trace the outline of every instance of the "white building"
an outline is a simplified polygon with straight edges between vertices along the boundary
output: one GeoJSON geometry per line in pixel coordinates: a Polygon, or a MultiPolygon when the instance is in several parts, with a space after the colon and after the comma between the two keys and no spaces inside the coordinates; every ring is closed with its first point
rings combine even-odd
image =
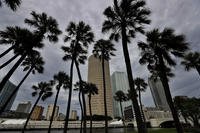
{"type": "MultiPolygon", "coordinates": [[[[129,85],[126,73],[124,72],[114,72],[111,77],[112,92],[112,96],[114,97],[115,93],[120,90],[124,92],[124,93],[128,93],[129,87],[129,85]]],[[[113,98],[113,108],[114,117],[121,117],[120,103],[113,98]]],[[[126,101],[128,102],[123,102],[122,107],[123,111],[125,109],[123,108],[130,106],[131,104],[132,106],[131,101],[126,101]]]]}

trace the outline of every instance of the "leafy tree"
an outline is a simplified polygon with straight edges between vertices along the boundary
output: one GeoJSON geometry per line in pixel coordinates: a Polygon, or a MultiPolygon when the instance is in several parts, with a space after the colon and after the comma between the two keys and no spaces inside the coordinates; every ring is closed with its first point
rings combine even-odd
{"type": "Polygon", "coordinates": [[[142,50],[141,54],[142,56],[140,60],[141,65],[142,64],[148,64],[147,68],[151,71],[156,71],[163,85],[167,101],[171,110],[175,122],[176,128],[178,133],[183,133],[183,130],[181,125],[179,119],[177,112],[174,106],[168,82],[167,73],[171,72],[170,67],[174,65],[175,67],[176,63],[171,56],[182,57],[183,57],[185,51],[188,50],[188,45],[185,41],[185,39],[183,35],[176,35],[174,34],[174,30],[167,28],[165,28],[161,33],[158,29],[154,29],[146,34],[147,38],[147,43],[143,42],[139,42],[138,45],[141,50],[142,50]]]}
{"type": "Polygon", "coordinates": [[[176,106],[176,107],[178,110],[186,120],[187,122],[187,120],[191,120],[193,123],[194,127],[199,128],[200,128],[200,122],[199,124],[200,116],[200,99],[198,98],[191,98],[178,96],[174,98],[174,102],[176,106]]]}
{"type": "Polygon", "coordinates": [[[145,92],[147,88],[147,84],[148,85],[145,81],[144,79],[136,77],[138,78],[134,79],[135,84],[136,88],[136,90],[138,93],[138,99],[139,99],[141,114],[142,112],[143,121],[146,123],[145,117],[142,106],[141,96],[141,92],[145,92]]]}
{"type": "Polygon", "coordinates": [[[6,83],[17,68],[26,57],[26,56],[30,56],[34,54],[32,53],[39,52],[34,49],[37,48],[42,48],[44,44],[42,42],[45,37],[51,42],[55,42],[59,40],[58,39],[57,36],[62,33],[61,32],[58,28],[58,25],[55,19],[51,17],[48,17],[45,13],[39,14],[32,12],[31,14],[33,18],[31,19],[25,19],[25,23],[26,23],[36,28],[37,29],[33,32],[29,31],[29,30],[20,28],[18,27],[10,28],[8,27],[6,32],[5,30],[5,34],[7,32],[9,33],[2,36],[1,35],[2,32],[0,32],[0,36],[3,40],[4,43],[8,44],[12,44],[16,46],[17,47],[13,47],[15,55],[18,54],[20,54],[17,56],[21,56],[20,58],[10,70],[7,74],[3,79],[0,84],[0,91],[2,90],[5,84],[6,83]],[[19,36],[17,36],[17,40],[15,34],[12,33],[12,31],[16,31],[13,33],[19,33],[19,36]],[[18,45],[20,46],[18,49],[18,45]],[[10,35],[11,33],[11,37],[10,35]]]}
{"type": "MultiPolygon", "coordinates": [[[[77,24],[73,23],[75,22],[70,22],[70,23],[66,30],[67,34],[64,39],[65,42],[70,42],[70,46],[63,46],[62,48],[65,53],[65,55],[63,58],[65,61],[72,60],[70,70],[70,82],[71,80],[70,87],[68,103],[68,106],[66,114],[66,120],[64,128],[64,133],[66,133],[67,132],[70,109],[72,87],[73,71],[73,67],[74,63],[75,63],[77,70],[80,83],[80,88],[82,88],[82,79],[79,67],[79,64],[84,64],[86,59],[87,59],[87,55],[86,57],[88,45],[92,43],[94,38],[94,35],[92,31],[90,26],[85,24],[83,21],[82,21],[77,24]]],[[[83,112],[84,116],[86,116],[86,106],[84,94],[82,92],[83,112]]],[[[84,126],[84,133],[86,133],[86,121],[84,118],[83,128],[84,126]]],[[[82,91],[82,89],[79,90],[82,91]]]]}
{"type": "Polygon", "coordinates": [[[184,59],[185,60],[180,63],[185,66],[185,70],[189,71],[191,69],[196,69],[198,72],[200,76],[200,53],[199,52],[195,52],[193,53],[192,52],[188,53],[187,55],[185,55],[184,59]]]}
{"type": "Polygon", "coordinates": [[[128,101],[128,97],[126,95],[123,91],[120,90],[116,92],[114,98],[114,99],[120,103],[121,115],[121,116],[123,123],[125,129],[125,127],[124,116],[122,106],[122,102],[128,101]]]}
{"type": "Polygon", "coordinates": [[[24,128],[22,129],[22,133],[24,133],[24,131],[25,131],[28,124],[30,118],[36,106],[40,100],[41,99],[44,101],[45,100],[51,96],[52,96],[53,92],[52,94],[52,89],[50,85],[50,83],[43,82],[39,82],[37,86],[33,85],[32,88],[33,90],[34,88],[34,93],[33,91],[32,96],[34,96],[38,95],[38,97],[33,106],[30,113],[29,114],[26,121],[24,125],[24,128]]]}
{"type": "Polygon", "coordinates": [[[88,94],[89,104],[88,102],[89,106],[90,118],[90,133],[92,133],[92,112],[91,105],[92,107],[91,102],[92,95],[97,95],[98,93],[98,89],[96,85],[92,83],[86,83],[82,86],[85,86],[83,88],[85,93],[88,94]]]}
{"type": "Polygon", "coordinates": [[[110,37],[110,39],[114,39],[115,41],[119,41],[120,38],[122,38],[122,44],[123,50],[126,66],[130,88],[133,93],[133,96],[131,97],[135,113],[136,113],[136,119],[139,133],[144,133],[148,131],[145,128],[144,121],[143,123],[142,118],[140,110],[137,99],[137,95],[136,91],[134,87],[134,83],[132,73],[131,65],[128,48],[128,43],[132,42],[131,41],[130,39],[135,37],[136,32],[143,33],[144,33],[144,25],[150,23],[150,21],[147,17],[149,16],[150,12],[145,6],[146,5],[145,1],[141,0],[120,0],[120,3],[118,0],[114,0],[114,4],[111,8],[111,6],[105,9],[104,14],[106,17],[105,23],[104,21],[102,30],[104,33],[111,32],[110,37]]]}
{"type": "MultiPolygon", "coordinates": [[[[96,42],[94,46],[93,53],[96,58],[99,58],[102,64],[103,81],[103,85],[104,91],[103,90],[104,98],[104,105],[105,115],[106,119],[108,115],[107,114],[107,108],[106,95],[107,97],[106,90],[106,86],[105,71],[105,60],[108,61],[110,60],[111,56],[115,56],[115,54],[113,52],[117,50],[114,48],[114,44],[112,44],[109,40],[105,40],[101,39],[96,42]]],[[[105,133],[109,132],[108,131],[108,121],[109,120],[105,119],[105,133]]]]}
{"type": "Polygon", "coordinates": [[[23,71],[27,71],[27,72],[23,78],[12,93],[9,97],[5,103],[1,108],[0,111],[0,115],[4,110],[5,108],[8,104],[14,95],[16,94],[23,83],[31,73],[34,74],[37,72],[39,73],[43,73],[44,68],[43,67],[44,63],[45,63],[40,55],[36,55],[32,56],[31,57],[29,56],[23,61],[21,65],[25,67],[24,68],[23,71]]]}
{"type": "Polygon", "coordinates": [[[11,10],[16,11],[19,6],[20,6],[21,2],[21,0],[0,0],[0,7],[1,7],[3,3],[7,5],[10,9],[11,7],[11,10]]]}
{"type": "Polygon", "coordinates": [[[50,133],[51,128],[53,120],[54,120],[54,117],[57,104],[58,97],[61,89],[62,88],[66,90],[67,88],[68,90],[70,86],[68,85],[70,85],[69,76],[64,72],[59,72],[58,74],[54,75],[52,82],[52,84],[56,84],[56,87],[57,91],[53,107],[53,109],[51,117],[49,126],[48,131],[48,133],[50,133]]]}

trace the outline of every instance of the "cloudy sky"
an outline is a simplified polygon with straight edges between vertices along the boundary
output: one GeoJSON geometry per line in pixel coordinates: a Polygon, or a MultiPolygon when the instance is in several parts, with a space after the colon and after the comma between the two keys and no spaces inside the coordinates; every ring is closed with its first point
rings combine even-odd
{"type": "MultiPolygon", "coordinates": [[[[35,11],[39,13],[45,12],[53,17],[57,19],[60,28],[63,32],[58,43],[54,44],[46,42],[45,48],[40,51],[46,63],[45,66],[45,70],[43,75],[35,74],[37,75],[30,75],[21,88],[12,108],[15,109],[19,102],[28,101],[28,100],[33,101],[36,99],[31,97],[31,86],[41,81],[47,81],[52,79],[53,75],[59,71],[64,71],[69,74],[69,63],[62,61],[63,53],[60,48],[64,44],[62,40],[65,33],[64,31],[70,21],[79,22],[81,20],[90,25],[95,34],[95,39],[97,40],[101,38],[107,38],[107,36],[101,33],[102,24],[105,18],[102,14],[105,8],[112,4],[112,0],[37,0],[24,0],[20,8],[15,12],[12,11],[5,6],[0,9],[0,30],[4,30],[8,26],[16,26],[14,25],[30,28],[23,22],[25,18],[30,18],[30,12],[35,11]]],[[[152,12],[150,16],[152,22],[149,26],[145,26],[147,31],[156,28],[162,29],[165,27],[171,27],[175,29],[177,34],[185,34],[187,40],[191,45],[191,50],[200,51],[200,7],[199,9],[200,1],[198,0],[169,0],[165,1],[161,0],[146,0],[147,6],[152,12]]],[[[200,78],[198,74],[194,69],[189,72],[185,72],[183,67],[179,65],[180,60],[177,60],[178,64],[176,68],[173,68],[176,77],[170,80],[170,84],[172,95],[183,95],[200,97],[200,78]]],[[[136,37],[129,46],[130,55],[134,77],[141,77],[147,79],[149,74],[145,66],[141,66],[138,62],[140,56],[140,52],[137,47],[137,42],[145,37],[141,35],[137,35],[137,39],[136,37]]],[[[115,71],[126,71],[120,43],[114,42],[117,50],[116,55],[110,62],[110,68],[111,74],[115,71]]],[[[59,102],[58,102],[62,112],[64,113],[66,108],[67,92],[63,90],[60,96],[59,102]]],[[[25,73],[24,73],[20,67],[11,78],[12,83],[18,84],[25,73]]],[[[149,88],[146,93],[143,94],[143,101],[146,106],[154,106],[154,105],[149,88]]],[[[12,66],[14,62],[0,71],[0,77],[2,78],[12,66]]],[[[75,93],[74,92],[72,107],[72,109],[78,109],[78,101],[75,93]]],[[[83,78],[87,81],[87,62],[85,66],[81,66],[83,78]]],[[[40,102],[41,105],[45,106],[53,102],[53,97],[44,102],[40,102]]],[[[2,63],[11,57],[12,53],[0,61],[2,63]]],[[[4,51],[7,48],[1,45],[0,52],[4,51]]],[[[77,81],[77,75],[75,70],[75,75],[74,82],[77,81]]],[[[92,45],[89,50],[89,56],[91,54],[92,45]]]]}

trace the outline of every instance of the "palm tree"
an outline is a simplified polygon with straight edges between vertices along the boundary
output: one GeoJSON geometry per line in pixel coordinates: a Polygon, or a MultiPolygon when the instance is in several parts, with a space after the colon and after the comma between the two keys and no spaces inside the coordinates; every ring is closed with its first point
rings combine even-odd
{"type": "Polygon", "coordinates": [[[170,90],[168,82],[167,74],[169,71],[170,73],[170,67],[176,65],[176,62],[172,59],[171,55],[173,55],[177,57],[183,57],[186,50],[188,50],[188,45],[185,41],[185,37],[182,35],[176,35],[174,34],[174,30],[167,28],[166,28],[161,32],[157,29],[155,29],[151,31],[146,34],[147,38],[147,43],[143,42],[139,42],[138,45],[141,50],[142,50],[140,62],[142,64],[148,64],[148,68],[151,72],[151,70],[156,71],[163,85],[167,101],[171,110],[175,122],[176,128],[178,133],[183,133],[183,130],[179,120],[177,112],[175,109],[170,91],[170,90]],[[169,68],[168,72],[167,71],[169,68]]]}
{"type": "Polygon", "coordinates": [[[200,53],[198,52],[191,53],[193,52],[191,52],[189,53],[188,54],[184,56],[184,61],[181,62],[181,64],[185,66],[185,70],[189,71],[191,69],[196,69],[198,72],[200,76],[200,53]]]}
{"type": "Polygon", "coordinates": [[[0,0],[0,8],[2,5],[2,3],[4,3],[10,8],[12,9],[10,10],[16,11],[16,10],[20,5],[21,4],[21,0],[0,0]]]}
{"type": "Polygon", "coordinates": [[[31,112],[30,112],[24,125],[24,128],[22,129],[22,133],[24,133],[24,131],[25,131],[30,118],[36,106],[40,100],[41,99],[44,101],[45,100],[51,96],[52,96],[53,92],[52,94],[52,89],[50,83],[43,82],[39,82],[37,86],[33,85],[32,88],[33,90],[34,88],[34,93],[33,91],[32,96],[36,96],[38,93],[38,97],[31,110],[31,112]]]}
{"type": "MultiPolygon", "coordinates": [[[[20,56],[20,58],[18,60],[5,76],[1,82],[0,85],[0,91],[2,90],[6,82],[7,82],[14,72],[27,56],[34,56],[32,55],[37,54],[40,52],[36,51],[36,48],[41,48],[43,47],[43,43],[41,41],[37,41],[35,34],[26,29],[20,28],[21,32],[20,30],[21,34],[19,35],[19,39],[17,40],[16,41],[17,44],[20,44],[20,46],[15,49],[14,50],[14,54],[18,56],[20,56]]],[[[15,29],[20,29],[16,27],[15,29]]]]}
{"type": "Polygon", "coordinates": [[[103,79],[104,97],[104,102],[105,118],[105,133],[108,133],[108,123],[107,116],[108,118],[107,111],[107,107],[106,103],[107,105],[106,98],[107,98],[106,91],[106,85],[105,74],[105,70],[104,66],[105,66],[104,60],[109,61],[111,56],[115,56],[115,54],[113,52],[117,50],[114,48],[114,44],[112,44],[109,40],[105,40],[101,39],[102,40],[98,40],[94,45],[93,53],[95,57],[99,58],[101,60],[102,66],[103,79]]]}
{"type": "Polygon", "coordinates": [[[48,133],[50,133],[51,128],[54,117],[55,112],[58,98],[60,91],[60,90],[63,86],[63,90],[64,88],[65,90],[69,88],[69,81],[70,83],[69,78],[69,76],[64,72],[59,72],[58,74],[54,75],[54,78],[52,82],[53,84],[57,84],[56,87],[57,91],[55,99],[52,113],[49,126],[48,131],[48,133]]]}
{"type": "MultiPolygon", "coordinates": [[[[87,25],[83,22],[82,21],[77,24],[70,22],[70,23],[66,30],[67,34],[65,37],[64,41],[66,42],[70,41],[70,47],[63,46],[62,48],[65,53],[66,53],[63,59],[67,61],[68,60],[72,60],[71,64],[70,73],[70,78],[71,83],[70,84],[68,104],[66,115],[66,120],[64,128],[64,133],[68,132],[67,131],[69,114],[70,112],[70,108],[72,87],[73,71],[73,67],[74,63],[75,63],[77,70],[80,83],[80,90],[82,90],[82,79],[79,67],[79,64],[84,64],[86,59],[87,59],[87,55],[86,57],[88,45],[93,42],[94,35],[93,34],[89,25],[87,25]]],[[[86,107],[84,94],[82,92],[83,112],[84,116],[86,116],[86,107]]],[[[86,133],[86,120],[83,116],[84,120],[83,126],[84,128],[84,133],[86,133]]]]}
{"type": "Polygon", "coordinates": [[[40,55],[33,55],[35,56],[28,57],[23,61],[21,65],[25,67],[24,68],[23,71],[27,71],[27,72],[23,78],[12,93],[7,100],[3,106],[1,106],[0,111],[0,115],[4,110],[5,108],[8,104],[14,95],[16,94],[23,83],[27,78],[30,74],[30,73],[35,74],[36,72],[41,73],[43,73],[44,68],[43,67],[44,63],[45,63],[40,55]]]}
{"type": "Polygon", "coordinates": [[[92,83],[85,83],[84,87],[84,91],[87,95],[88,93],[89,104],[88,102],[89,106],[90,118],[90,133],[92,133],[92,116],[91,101],[92,95],[97,95],[98,93],[98,89],[96,85],[92,83]]]}
{"type": "Polygon", "coordinates": [[[139,99],[141,114],[142,112],[143,121],[146,123],[145,117],[142,106],[141,96],[141,92],[145,92],[147,88],[147,84],[148,85],[145,81],[146,80],[139,78],[138,78],[134,79],[134,80],[136,88],[136,90],[138,93],[138,99],[139,99]]]}
{"type": "MultiPolygon", "coordinates": [[[[45,13],[39,14],[32,12],[31,14],[33,18],[31,19],[25,19],[25,23],[29,24],[29,25],[34,27],[38,30],[33,31],[35,32],[33,33],[26,29],[22,29],[23,32],[20,34],[19,39],[20,40],[16,40],[16,38],[13,38],[15,40],[14,42],[14,44],[20,44],[22,47],[15,49],[14,53],[20,53],[21,57],[20,58],[10,70],[7,74],[3,79],[0,84],[0,92],[6,83],[17,68],[26,57],[28,55],[34,54],[32,53],[34,52],[38,52],[33,49],[36,48],[42,48],[44,44],[42,42],[45,37],[51,42],[56,42],[58,41],[58,37],[57,36],[62,33],[61,32],[58,28],[58,25],[55,19],[46,15],[45,13]]],[[[9,36],[4,40],[8,39],[8,43],[13,43],[12,41],[10,42],[9,41],[10,38],[12,40],[12,37],[16,37],[14,36],[9,36]]]]}
{"type": "Polygon", "coordinates": [[[116,92],[114,98],[114,99],[120,103],[121,115],[121,116],[123,123],[125,129],[125,127],[124,116],[122,106],[122,102],[128,101],[128,97],[126,95],[123,91],[120,90],[116,92]]]}
{"type": "MultiPolygon", "coordinates": [[[[81,109],[81,118],[82,116],[81,121],[80,133],[82,133],[82,129],[83,119],[84,114],[83,113],[83,107],[81,97],[83,92],[81,92],[83,91],[79,89],[81,89],[80,86],[80,82],[76,82],[75,86],[74,84],[74,89],[75,91],[79,91],[78,95],[80,107],[81,109]]],[[[82,82],[82,84],[83,84],[83,83],[82,82]]]]}
{"type": "Polygon", "coordinates": [[[133,93],[133,96],[131,96],[132,101],[135,113],[137,125],[139,133],[145,133],[146,131],[144,123],[142,120],[142,118],[140,110],[137,99],[137,95],[136,91],[134,87],[134,83],[132,73],[131,64],[129,55],[128,46],[127,44],[130,43],[130,39],[135,37],[135,33],[139,32],[140,33],[144,33],[144,24],[149,24],[150,20],[147,18],[150,13],[150,11],[144,6],[146,5],[145,1],[141,0],[120,0],[120,2],[117,1],[119,0],[114,0],[114,4],[111,8],[111,6],[105,9],[104,14],[107,18],[103,24],[103,26],[102,31],[105,33],[110,31],[111,32],[110,39],[115,39],[113,40],[118,41],[121,36],[122,40],[122,44],[124,56],[125,60],[129,83],[130,88],[133,93]]]}

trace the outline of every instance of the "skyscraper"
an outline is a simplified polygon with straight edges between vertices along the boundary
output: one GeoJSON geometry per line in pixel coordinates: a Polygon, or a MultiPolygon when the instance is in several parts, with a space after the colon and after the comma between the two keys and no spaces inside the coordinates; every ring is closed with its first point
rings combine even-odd
{"type": "Polygon", "coordinates": [[[31,102],[29,101],[27,102],[23,102],[18,104],[16,111],[16,112],[25,113],[29,113],[31,106],[31,102]]]}
{"type": "MultiPolygon", "coordinates": [[[[124,92],[125,93],[127,93],[129,89],[129,85],[126,73],[124,72],[114,72],[111,77],[112,92],[112,96],[114,96],[116,92],[120,90],[124,92]]],[[[113,109],[114,117],[121,117],[121,114],[120,105],[118,101],[115,101],[113,98],[113,109]]],[[[131,101],[126,101],[128,102],[124,102],[122,105],[122,109],[124,110],[124,108],[130,106],[131,104],[132,106],[131,101]]]]}
{"type": "Polygon", "coordinates": [[[157,108],[161,109],[162,110],[170,110],[169,107],[168,103],[167,102],[166,96],[164,90],[164,88],[160,79],[159,78],[156,80],[155,80],[151,78],[149,78],[148,81],[150,88],[154,101],[155,104],[157,108]]]}
{"type": "MultiPolygon", "coordinates": [[[[105,115],[104,106],[104,101],[103,84],[103,80],[102,65],[101,61],[97,58],[93,57],[95,56],[93,55],[89,57],[88,72],[88,82],[96,84],[96,85],[98,88],[98,95],[96,95],[92,96],[91,101],[92,109],[92,113],[98,115],[105,115]]],[[[110,75],[109,62],[107,61],[106,60],[104,64],[105,68],[105,74],[106,88],[106,92],[107,108],[108,116],[114,117],[113,116],[113,109],[112,102],[113,98],[112,97],[112,93],[110,79],[110,75]]],[[[89,114],[89,110],[88,105],[87,103],[87,114],[89,114]]]]}
{"type": "Polygon", "coordinates": [[[32,114],[31,117],[32,120],[41,120],[42,118],[42,116],[44,108],[45,107],[36,105],[35,109],[34,109],[32,114]]]}
{"type": "MultiPolygon", "coordinates": [[[[13,92],[16,87],[14,84],[9,81],[8,80],[4,87],[2,91],[0,93],[0,107],[3,106],[13,92]]],[[[3,110],[5,111],[10,110],[13,104],[16,97],[17,93],[16,93],[9,102],[5,109],[3,110]]]]}
{"type": "MultiPolygon", "coordinates": [[[[46,119],[49,120],[50,120],[52,115],[53,109],[53,104],[49,105],[48,106],[46,115],[46,119]]],[[[57,120],[59,113],[59,106],[56,106],[55,113],[53,119],[53,120],[57,120]]]]}

